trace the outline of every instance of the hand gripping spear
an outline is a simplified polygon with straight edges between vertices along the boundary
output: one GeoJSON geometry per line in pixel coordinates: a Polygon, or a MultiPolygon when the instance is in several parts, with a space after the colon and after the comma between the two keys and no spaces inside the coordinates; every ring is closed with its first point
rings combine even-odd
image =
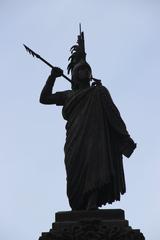
{"type": "MultiPolygon", "coordinates": [[[[44,59],[38,54],[36,53],[24,44],[23,45],[28,53],[32,55],[34,57],[38,58],[39,59],[49,66],[49,67],[54,68],[54,66],[52,65],[44,59]]],[[[66,76],[67,75],[62,74],[63,77],[71,83],[73,82],[66,76]]]]}

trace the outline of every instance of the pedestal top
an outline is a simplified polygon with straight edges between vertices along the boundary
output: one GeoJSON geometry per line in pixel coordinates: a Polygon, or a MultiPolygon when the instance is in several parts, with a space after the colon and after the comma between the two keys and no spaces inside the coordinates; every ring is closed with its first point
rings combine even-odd
{"type": "Polygon", "coordinates": [[[83,220],[84,219],[92,219],[109,220],[125,220],[124,211],[125,210],[119,209],[104,209],[106,210],[101,210],[83,211],[73,211],[57,212],[55,216],[56,223],[57,222],[75,221],[83,220]]]}

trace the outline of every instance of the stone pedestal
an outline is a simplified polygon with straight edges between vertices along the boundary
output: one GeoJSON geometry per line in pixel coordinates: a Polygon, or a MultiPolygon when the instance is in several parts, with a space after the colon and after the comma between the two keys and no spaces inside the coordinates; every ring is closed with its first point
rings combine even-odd
{"type": "Polygon", "coordinates": [[[43,233],[39,240],[143,240],[145,239],[142,233],[137,229],[132,229],[129,225],[127,220],[125,220],[124,211],[120,209],[110,209],[106,210],[86,211],[80,211],[60,212],[56,213],[55,219],[55,223],[52,224],[52,227],[49,232],[43,233]]]}

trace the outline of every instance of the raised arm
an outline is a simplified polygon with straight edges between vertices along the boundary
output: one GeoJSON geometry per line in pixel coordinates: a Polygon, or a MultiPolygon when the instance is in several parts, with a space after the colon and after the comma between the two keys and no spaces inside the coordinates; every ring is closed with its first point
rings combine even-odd
{"type": "Polygon", "coordinates": [[[51,74],[48,78],[45,85],[42,90],[41,94],[40,95],[40,100],[39,98],[40,103],[45,104],[55,104],[62,105],[57,103],[62,102],[63,102],[63,99],[60,99],[60,94],[58,93],[52,93],[52,91],[56,78],[62,76],[63,72],[64,71],[59,68],[55,67],[54,67],[51,72],[51,74]]]}

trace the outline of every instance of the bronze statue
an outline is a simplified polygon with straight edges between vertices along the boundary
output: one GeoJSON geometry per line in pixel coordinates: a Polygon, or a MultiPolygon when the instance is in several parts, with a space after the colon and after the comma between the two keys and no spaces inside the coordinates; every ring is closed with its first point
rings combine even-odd
{"type": "Polygon", "coordinates": [[[114,103],[107,88],[102,85],[101,82],[92,77],[92,70],[90,66],[86,61],[86,56],[84,42],[84,34],[80,29],[80,34],[76,45],[71,48],[71,53],[70,62],[68,66],[68,74],[71,70],[72,80],[72,89],[60,92],[52,93],[55,81],[59,77],[64,76],[63,71],[57,67],[53,67],[50,75],[40,95],[40,103],[45,104],[55,104],[58,106],[63,106],[62,115],[67,122],[66,126],[65,159],[65,163],[67,178],[67,193],[70,205],[73,210],[93,210],[107,203],[111,203],[120,199],[120,195],[125,193],[126,189],[125,184],[122,156],[130,157],[136,146],[129,134],[117,108],[114,103]]]}

